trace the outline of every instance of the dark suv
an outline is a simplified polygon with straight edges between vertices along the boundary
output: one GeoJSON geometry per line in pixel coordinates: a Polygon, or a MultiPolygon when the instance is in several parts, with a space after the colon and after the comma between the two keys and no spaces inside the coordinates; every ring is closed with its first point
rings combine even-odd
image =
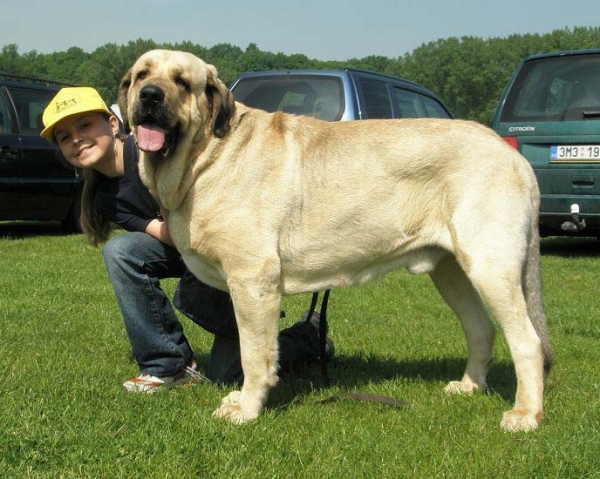
{"type": "Polygon", "coordinates": [[[510,144],[519,150],[531,164],[537,177],[541,192],[540,221],[540,231],[542,235],[600,236],[600,50],[558,52],[535,55],[527,58],[518,66],[501,99],[491,126],[510,144]]]}
{"type": "Polygon", "coordinates": [[[357,69],[345,69],[341,70],[306,70],[260,71],[244,73],[234,81],[231,88],[236,100],[249,106],[271,112],[280,111],[311,116],[328,121],[359,120],[373,118],[396,118],[425,117],[452,118],[451,113],[435,94],[421,85],[398,78],[357,69]]]}
{"type": "Polygon", "coordinates": [[[0,75],[0,220],[49,220],[62,221],[64,228],[70,231],[79,231],[79,216],[82,181],[76,169],[64,160],[58,149],[39,136],[43,127],[41,118],[44,110],[60,86],[37,80],[0,75]]]}

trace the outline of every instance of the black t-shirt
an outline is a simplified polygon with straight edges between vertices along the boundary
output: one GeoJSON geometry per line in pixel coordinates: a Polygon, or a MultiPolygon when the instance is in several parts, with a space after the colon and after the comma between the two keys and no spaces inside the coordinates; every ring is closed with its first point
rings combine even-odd
{"type": "Polygon", "coordinates": [[[96,206],[99,212],[108,219],[128,231],[144,231],[149,223],[160,215],[160,208],[155,200],[141,181],[138,171],[138,164],[139,156],[134,137],[130,136],[125,140],[123,150],[124,172],[123,176],[112,178],[99,174],[101,179],[99,182],[95,197],[96,206]]]}

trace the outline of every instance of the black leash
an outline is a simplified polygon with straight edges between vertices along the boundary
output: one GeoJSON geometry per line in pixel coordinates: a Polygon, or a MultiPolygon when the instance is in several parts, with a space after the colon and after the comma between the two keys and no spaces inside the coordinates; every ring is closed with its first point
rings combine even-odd
{"type": "Polygon", "coordinates": [[[383,404],[398,408],[405,406],[405,401],[386,396],[376,394],[364,393],[349,393],[340,393],[323,400],[319,403],[324,404],[335,402],[340,400],[347,399],[356,401],[371,402],[383,404]]]}
{"type": "Polygon", "coordinates": [[[326,352],[328,323],[327,322],[327,312],[329,296],[331,290],[326,290],[323,297],[320,310],[319,333],[320,359],[320,363],[322,376],[325,383],[328,387],[331,386],[331,380],[328,373],[327,362],[327,356],[326,352]]]}
{"type": "MultiPolygon", "coordinates": [[[[326,349],[327,341],[327,312],[329,297],[331,290],[325,291],[321,304],[319,322],[319,337],[320,365],[322,377],[324,382],[327,387],[331,387],[331,380],[328,373],[326,349]]],[[[339,401],[345,399],[385,404],[394,407],[399,408],[405,406],[405,401],[390,397],[381,395],[364,393],[340,393],[321,401],[321,404],[325,404],[339,401]]],[[[320,293],[316,292],[312,296],[307,321],[310,321],[315,311],[320,293]]]]}
{"type": "MultiPolygon", "coordinates": [[[[327,387],[331,386],[331,380],[328,373],[326,352],[327,338],[327,311],[329,296],[331,291],[329,289],[325,291],[323,299],[321,303],[319,321],[319,353],[320,357],[319,359],[322,377],[324,382],[327,387]]],[[[318,300],[319,294],[318,292],[314,292],[312,296],[309,312],[307,317],[307,321],[310,321],[315,311],[318,300]]]]}

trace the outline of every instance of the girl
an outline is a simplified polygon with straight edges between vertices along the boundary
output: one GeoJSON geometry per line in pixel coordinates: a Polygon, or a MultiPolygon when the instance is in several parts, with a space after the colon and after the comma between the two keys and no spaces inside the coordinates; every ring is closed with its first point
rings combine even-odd
{"type": "MultiPolygon", "coordinates": [[[[229,294],[204,285],[188,272],[173,244],[157,203],[141,182],[137,173],[138,153],[133,137],[120,134],[120,121],[108,108],[96,90],[88,87],[62,88],[44,111],[42,136],[58,147],[68,162],[83,171],[85,181],[82,198],[81,226],[93,246],[106,242],[101,252],[119,305],[133,353],[141,374],[123,383],[123,388],[130,392],[153,392],[162,388],[180,385],[202,377],[198,372],[194,355],[171,303],[159,284],[162,278],[180,278],[173,303],[181,312],[215,336],[206,372],[208,380],[226,383],[239,383],[243,380],[235,318],[229,294]],[[109,239],[112,223],[128,231],[109,239]]],[[[302,320],[279,334],[280,362],[281,366],[316,360],[318,355],[318,316],[316,312],[310,321],[302,320]]],[[[333,355],[333,345],[328,338],[329,355],[333,355]]]]}

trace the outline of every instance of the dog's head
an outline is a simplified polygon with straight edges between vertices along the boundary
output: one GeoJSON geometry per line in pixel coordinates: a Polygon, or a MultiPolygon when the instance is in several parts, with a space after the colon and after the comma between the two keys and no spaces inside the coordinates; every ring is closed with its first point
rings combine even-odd
{"type": "Polygon", "coordinates": [[[192,54],[180,51],[152,50],[142,55],[134,64],[122,79],[119,91],[119,106],[123,115],[126,130],[133,131],[140,149],[158,158],[176,153],[179,145],[184,141],[188,144],[200,142],[212,135],[222,138],[228,133],[231,119],[235,109],[233,96],[217,76],[217,71],[215,67],[204,62],[192,54]]]}

